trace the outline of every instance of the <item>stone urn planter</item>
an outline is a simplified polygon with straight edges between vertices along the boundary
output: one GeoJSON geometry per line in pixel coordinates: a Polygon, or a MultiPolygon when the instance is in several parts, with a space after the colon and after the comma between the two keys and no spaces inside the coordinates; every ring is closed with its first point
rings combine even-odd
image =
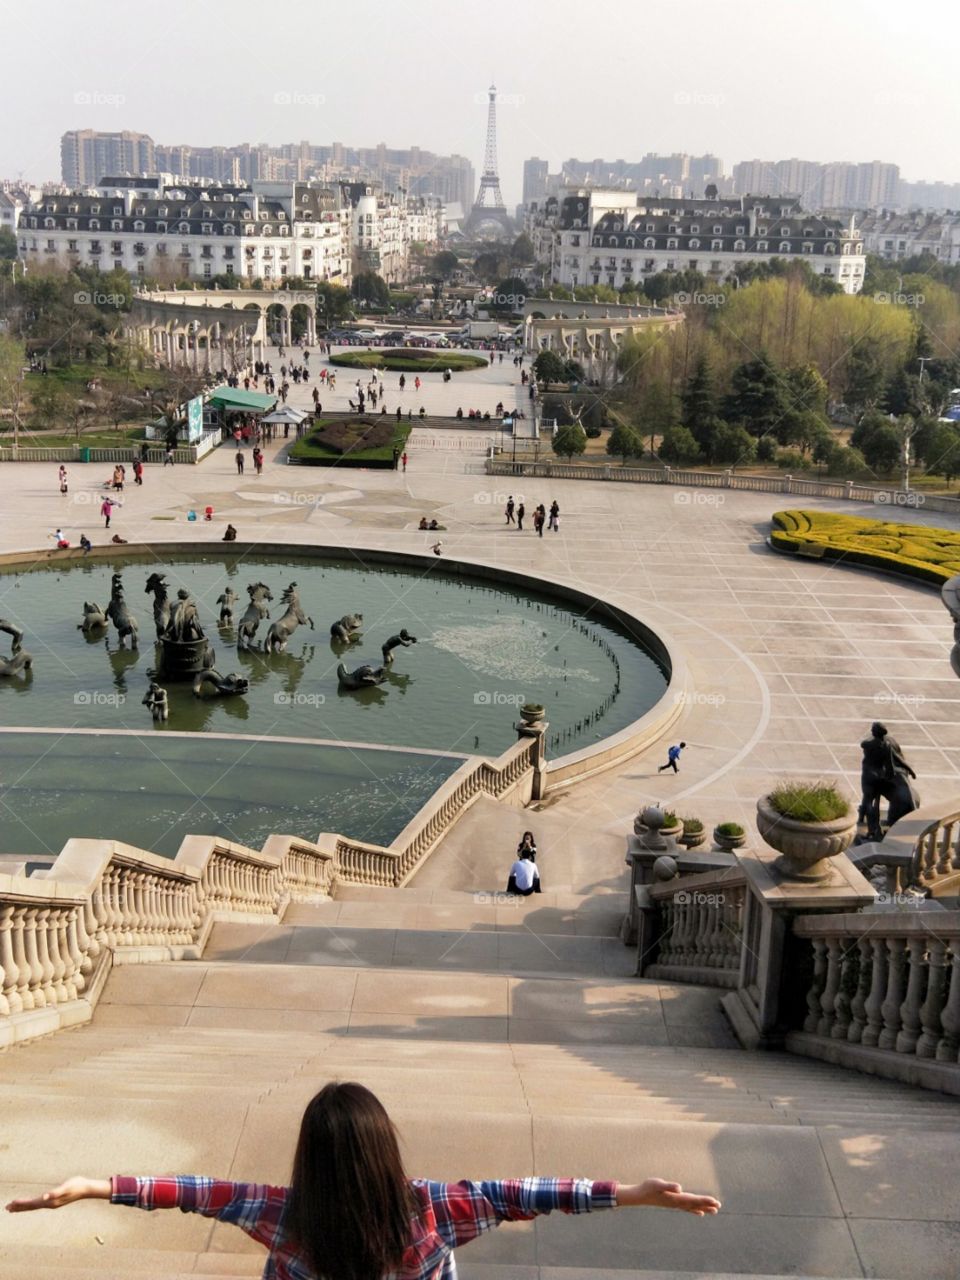
{"type": "Polygon", "coordinates": [[[672,838],[678,842],[682,842],[684,827],[683,822],[675,815],[665,814],[665,820],[663,825],[660,829],[660,834],[665,837],[672,838]],[[669,821],[672,817],[673,821],[669,821]]]}
{"type": "Polygon", "coordinates": [[[689,851],[693,850],[701,845],[705,842],[707,834],[706,828],[702,826],[699,830],[690,830],[686,822],[684,822],[682,832],[678,839],[680,843],[689,851]]]}
{"type": "Polygon", "coordinates": [[[741,829],[738,833],[724,832],[721,828],[724,824],[720,824],[713,830],[713,838],[715,843],[722,851],[731,852],[745,844],[746,840],[746,832],[741,829]]]}
{"type": "Polygon", "coordinates": [[[531,704],[524,704],[520,709],[520,717],[523,724],[530,726],[536,725],[543,721],[545,712],[542,705],[529,703],[531,704]]]}
{"type": "Polygon", "coordinates": [[[760,836],[770,846],[782,855],[774,865],[788,879],[814,882],[826,880],[831,874],[830,859],[845,851],[851,845],[856,833],[856,819],[852,804],[844,816],[824,821],[805,821],[786,816],[773,807],[768,794],[757,800],[757,825],[760,836]]]}

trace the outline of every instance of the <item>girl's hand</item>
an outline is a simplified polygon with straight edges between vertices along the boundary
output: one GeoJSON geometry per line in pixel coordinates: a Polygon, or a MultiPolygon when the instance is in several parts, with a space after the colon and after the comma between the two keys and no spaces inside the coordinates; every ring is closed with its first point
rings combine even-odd
{"type": "Polygon", "coordinates": [[[639,1203],[646,1206],[672,1209],[687,1212],[698,1216],[713,1215],[719,1212],[721,1205],[718,1199],[711,1196],[684,1192],[679,1183],[654,1178],[645,1181],[639,1185],[639,1203]]]}
{"type": "Polygon", "coordinates": [[[6,1205],[7,1212],[22,1212],[40,1209],[55,1209],[79,1200],[90,1198],[98,1198],[109,1199],[112,1191],[110,1179],[94,1180],[76,1176],[37,1197],[16,1199],[6,1205]]]}

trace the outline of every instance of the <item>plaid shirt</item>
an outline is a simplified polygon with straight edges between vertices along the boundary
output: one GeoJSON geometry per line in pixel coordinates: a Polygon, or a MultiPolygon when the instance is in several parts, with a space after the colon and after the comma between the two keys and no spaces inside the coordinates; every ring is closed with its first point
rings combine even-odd
{"type": "MultiPolygon", "coordinates": [[[[410,1180],[419,1209],[412,1222],[412,1239],[395,1280],[453,1280],[457,1271],[452,1250],[507,1220],[525,1220],[556,1210],[572,1214],[616,1207],[616,1182],[531,1177],[522,1180],[446,1183],[410,1180]]],[[[315,1280],[314,1273],[285,1231],[284,1220],[288,1188],[184,1176],[153,1178],[113,1176],[111,1202],[148,1209],[178,1208],[235,1224],[269,1250],[262,1280],[315,1280]]]]}

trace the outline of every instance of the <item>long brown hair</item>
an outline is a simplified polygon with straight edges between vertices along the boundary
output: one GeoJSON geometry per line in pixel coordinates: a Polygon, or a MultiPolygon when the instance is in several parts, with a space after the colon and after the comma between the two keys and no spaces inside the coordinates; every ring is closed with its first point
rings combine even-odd
{"type": "Polygon", "coordinates": [[[295,1156],[286,1219],[287,1231],[321,1280],[378,1280],[400,1267],[402,1256],[411,1241],[411,1216],[416,1206],[402,1164],[396,1130],[383,1106],[373,1093],[357,1082],[328,1083],[309,1103],[303,1115],[295,1156]]]}

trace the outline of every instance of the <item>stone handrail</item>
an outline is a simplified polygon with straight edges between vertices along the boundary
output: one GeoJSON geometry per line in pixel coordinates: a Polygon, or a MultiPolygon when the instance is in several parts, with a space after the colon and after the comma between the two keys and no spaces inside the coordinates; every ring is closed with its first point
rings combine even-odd
{"type": "Polygon", "coordinates": [[[495,760],[468,760],[457,769],[388,847],[354,840],[341,836],[334,837],[337,874],[342,880],[370,885],[399,887],[405,883],[467,806],[482,795],[500,798],[520,785],[532,774],[537,748],[535,738],[522,738],[495,760]]]}
{"type": "MultiPolygon", "coordinates": [[[[682,486],[693,488],[717,488],[791,495],[845,499],[861,503],[874,503],[889,509],[915,508],[920,502],[914,493],[898,489],[870,486],[850,481],[808,480],[790,476],[763,476],[739,474],[731,471],[715,472],[670,468],[639,468],[608,464],[593,465],[547,461],[538,462],[512,461],[501,457],[487,459],[485,466],[487,475],[500,476],[612,481],[682,486]]],[[[939,495],[923,494],[921,499],[925,509],[960,514],[960,499],[939,495]]]]}
{"type": "Polygon", "coordinates": [[[288,902],[312,899],[328,892],[335,871],[330,850],[297,837],[274,835],[259,852],[215,837],[186,836],[175,859],[167,859],[112,840],[69,840],[53,866],[34,875],[0,874],[0,1046],[90,1019],[97,993],[111,965],[149,959],[178,959],[198,956],[215,919],[279,919],[288,902]]]}
{"type": "Polygon", "coordinates": [[[899,820],[887,832],[882,842],[864,845],[851,851],[850,857],[861,867],[883,866],[886,871],[886,889],[891,893],[913,890],[926,891],[933,896],[953,896],[960,892],[960,796],[922,806],[899,820]]]}
{"type": "Polygon", "coordinates": [[[638,932],[638,972],[647,977],[735,989],[740,977],[744,910],[746,899],[746,876],[738,866],[729,869],[684,876],[661,884],[649,884],[638,888],[641,922],[638,932]]]}
{"type": "MultiPolygon", "coordinates": [[[[5,445],[0,448],[0,462],[82,463],[85,455],[90,463],[131,463],[139,458],[149,463],[164,463],[165,449],[159,445],[149,446],[144,458],[140,445],[122,446],[85,446],[82,442],[78,444],[55,447],[45,446],[19,446],[5,445]]],[[[179,464],[194,464],[208,451],[210,446],[180,445],[174,451],[174,461],[179,464]]]]}
{"type": "Polygon", "coordinates": [[[800,916],[793,921],[793,936],[809,945],[813,972],[806,993],[806,1013],[801,1028],[787,1035],[786,1048],[859,1069],[960,1094],[960,911],[935,910],[800,916]]]}

